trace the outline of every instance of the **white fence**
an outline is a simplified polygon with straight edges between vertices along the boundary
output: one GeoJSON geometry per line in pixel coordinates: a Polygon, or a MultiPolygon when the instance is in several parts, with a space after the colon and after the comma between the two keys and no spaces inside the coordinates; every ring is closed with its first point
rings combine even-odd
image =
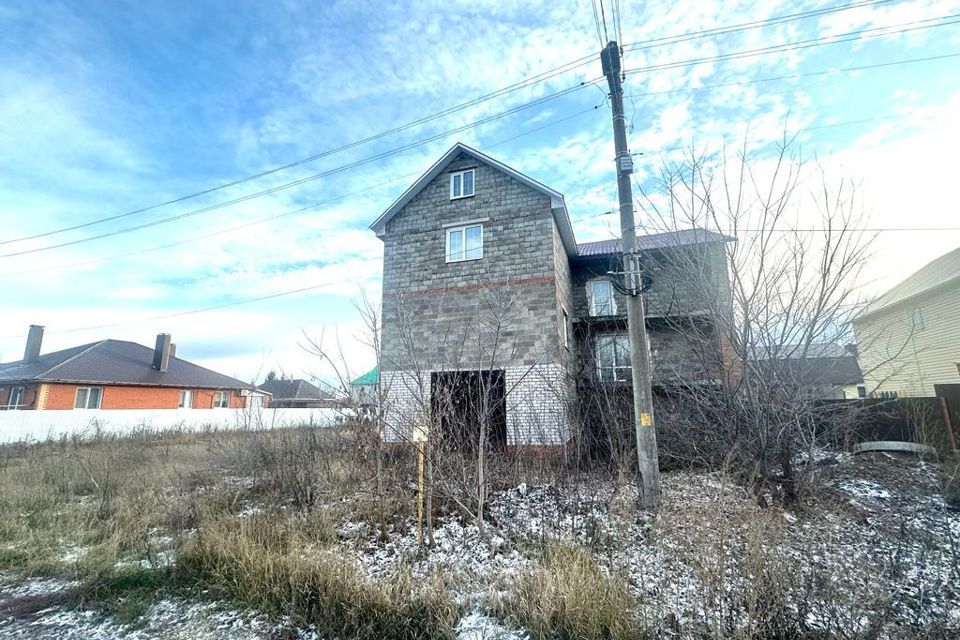
{"type": "Polygon", "coordinates": [[[177,409],[155,410],[26,410],[0,411],[0,444],[40,441],[65,437],[88,437],[97,433],[122,434],[138,431],[254,429],[265,429],[300,426],[333,427],[342,419],[342,412],[334,409],[281,408],[275,409],[260,408],[256,409],[177,409]]]}

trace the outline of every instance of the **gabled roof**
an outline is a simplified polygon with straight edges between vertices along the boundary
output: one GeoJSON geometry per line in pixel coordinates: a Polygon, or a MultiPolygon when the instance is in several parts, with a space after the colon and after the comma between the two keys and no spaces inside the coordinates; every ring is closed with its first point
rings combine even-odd
{"type": "MultiPolygon", "coordinates": [[[[703,229],[695,228],[636,236],[639,250],[652,250],[677,246],[712,242],[733,241],[731,237],[703,229]]],[[[616,239],[605,240],[578,244],[578,256],[587,257],[613,255],[621,252],[621,239],[616,239]]]]}
{"type": "Polygon", "coordinates": [[[552,211],[564,245],[569,255],[576,255],[577,247],[569,217],[562,194],[477,150],[459,142],[454,145],[396,200],[370,227],[381,239],[385,234],[386,224],[452,162],[460,153],[464,153],[505,173],[525,185],[550,197],[552,211]]]}
{"type": "Polygon", "coordinates": [[[33,363],[18,361],[0,364],[0,384],[7,382],[55,382],[216,389],[252,389],[252,385],[176,357],[170,357],[167,372],[160,372],[152,367],[154,349],[132,342],[108,339],[42,355],[33,363]]]}
{"type": "Polygon", "coordinates": [[[266,381],[258,386],[258,390],[270,393],[273,400],[305,402],[328,401],[335,399],[333,395],[324,391],[304,379],[284,380],[276,379],[266,381]]]}
{"type": "Polygon", "coordinates": [[[855,320],[861,320],[878,312],[926,292],[954,280],[960,285],[960,247],[935,259],[894,287],[874,300],[866,308],[855,320]]]}

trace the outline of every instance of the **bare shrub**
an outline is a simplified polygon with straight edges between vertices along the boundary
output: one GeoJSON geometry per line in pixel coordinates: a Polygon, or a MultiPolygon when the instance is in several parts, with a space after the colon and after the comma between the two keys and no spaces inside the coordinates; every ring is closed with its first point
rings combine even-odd
{"type": "Polygon", "coordinates": [[[811,170],[791,139],[783,139],[771,160],[752,155],[746,142],[735,158],[713,158],[691,152],[685,160],[663,167],[657,192],[644,194],[643,208],[650,223],[646,231],[710,230],[727,240],[693,245],[664,253],[673,273],[689,275],[676,278],[677,294],[694,300],[688,311],[676,310],[665,321],[683,337],[698,361],[699,379],[691,380],[679,369],[671,378],[679,381],[666,390],[672,404],[659,422],[665,436],[661,449],[667,458],[706,462],[717,468],[727,462],[760,494],[772,487],[775,498],[795,503],[800,485],[810,480],[811,466],[799,468],[793,464],[798,454],[812,452],[850,425],[851,413],[822,407],[814,364],[819,344],[846,345],[854,340],[850,321],[858,309],[861,296],[858,277],[869,255],[871,237],[862,229],[855,184],[831,180],[821,168],[811,170]]]}

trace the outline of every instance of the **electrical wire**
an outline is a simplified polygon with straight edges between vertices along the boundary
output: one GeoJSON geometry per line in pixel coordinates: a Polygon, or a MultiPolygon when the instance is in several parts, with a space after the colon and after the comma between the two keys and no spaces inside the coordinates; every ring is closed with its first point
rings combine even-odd
{"type": "Polygon", "coordinates": [[[500,113],[491,115],[468,124],[421,139],[381,153],[265,190],[179,214],[121,229],[40,247],[0,254],[0,258],[17,257],[85,243],[128,233],[184,219],[281,191],[358,167],[395,155],[508,116],[523,110],[580,90],[602,79],[598,78],[588,82],[584,82],[564,90],[550,94],[500,113]]]}
{"type": "Polygon", "coordinates": [[[952,25],[959,22],[960,14],[949,14],[942,16],[881,27],[868,27],[863,30],[787,43],[727,54],[721,54],[688,60],[661,63],[627,71],[628,75],[679,68],[712,62],[722,62],[810,48],[844,43],[856,40],[869,39],[952,25]],[[935,21],[946,21],[935,24],[928,24],[935,21]],[[880,30],[886,31],[875,33],[880,30]]]}
{"type": "Polygon", "coordinates": [[[474,99],[385,131],[278,166],[225,183],[152,205],[66,227],[55,229],[32,235],[0,240],[0,245],[36,239],[105,223],[181,202],[245,183],[296,167],[363,145],[381,138],[408,130],[515,91],[529,87],[585,65],[595,60],[595,55],[591,54],[474,99]]]}
{"type": "Polygon", "coordinates": [[[601,31],[599,17],[598,9],[596,4],[597,0],[591,0],[592,6],[593,15],[599,44],[601,50],[605,45],[601,31]]]}
{"type": "Polygon", "coordinates": [[[828,75],[877,69],[901,65],[940,60],[960,57],[960,52],[881,63],[792,74],[742,81],[708,84],[697,87],[636,93],[623,96],[627,98],[634,98],[694,92],[705,90],[738,86],[745,86],[762,83],[828,75]]]}
{"type": "MultiPolygon", "coordinates": [[[[512,114],[518,111],[535,106],[581,89],[602,79],[597,78],[566,89],[550,94],[500,113],[492,115],[475,122],[351,163],[266,190],[221,203],[132,227],[42,247],[0,254],[0,258],[15,257],[79,244],[143,229],[197,215],[289,188],[373,162],[417,147],[442,138],[512,114]]],[[[747,55],[762,55],[775,52],[765,48],[752,51],[718,55],[711,58],[702,58],[690,61],[681,61],[632,70],[628,73],[648,71],[657,68],[672,68],[697,64],[711,59],[724,60],[747,55]]],[[[802,48],[840,43],[842,39],[828,42],[801,41],[802,48]]],[[[908,23],[904,25],[913,25],[960,16],[945,16],[908,23]]],[[[904,29],[896,33],[951,24],[942,22],[934,25],[915,26],[911,29],[904,29]]],[[[877,37],[891,34],[883,33],[867,37],[877,37]]],[[[873,29],[867,29],[855,33],[865,33],[873,29]]],[[[776,45],[781,48],[789,45],[776,45]]]]}
{"type": "MultiPolygon", "coordinates": [[[[576,69],[594,61],[596,55],[590,54],[471,100],[383,132],[282,165],[156,204],[74,225],[25,236],[0,240],[0,245],[31,240],[94,226],[181,202],[245,183],[305,164],[430,122],[478,104],[539,83],[576,69]]],[[[807,11],[756,21],[714,28],[692,33],[661,37],[634,43],[633,47],[649,47],[655,44],[668,44],[721,35],[813,17],[862,7],[887,3],[894,0],[866,0],[845,5],[807,11]]],[[[605,45],[600,34],[599,22],[597,18],[597,32],[601,48],[605,45]]],[[[596,20],[596,0],[593,0],[596,20]]]]}
{"type": "Polygon", "coordinates": [[[608,33],[606,17],[604,7],[603,0],[599,0],[602,22],[603,26],[604,40],[604,44],[610,41],[608,33]]]}
{"type": "MultiPolygon", "coordinates": [[[[242,224],[174,242],[130,252],[83,261],[49,266],[40,268],[0,273],[0,277],[54,271],[102,263],[136,256],[187,244],[274,221],[281,218],[300,215],[322,206],[375,190],[388,184],[420,175],[419,171],[386,180],[360,190],[340,195],[296,209],[273,215],[242,224]]],[[[526,129],[521,133],[485,146],[485,149],[490,149],[555,126],[599,109],[603,105],[599,104],[552,121],[537,127],[526,129]]]]}

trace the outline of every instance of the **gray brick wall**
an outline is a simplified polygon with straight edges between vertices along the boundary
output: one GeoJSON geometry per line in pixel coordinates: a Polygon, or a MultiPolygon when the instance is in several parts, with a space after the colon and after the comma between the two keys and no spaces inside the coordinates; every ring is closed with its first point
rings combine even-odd
{"type": "MultiPolygon", "coordinates": [[[[644,297],[646,316],[673,317],[729,306],[730,294],[726,259],[722,243],[710,243],[697,245],[674,247],[642,253],[644,268],[653,272],[653,284],[644,297]]],[[[610,256],[575,260],[572,271],[573,305],[577,317],[587,317],[589,313],[589,303],[587,295],[587,283],[591,280],[604,277],[608,271],[623,271],[619,261],[610,256]]],[[[624,296],[615,292],[618,312],[625,316],[624,296]]]]}
{"type": "MultiPolygon", "coordinates": [[[[574,320],[588,316],[586,282],[620,267],[610,259],[568,260],[551,209],[550,197],[467,154],[461,154],[385,225],[384,237],[382,381],[388,385],[388,439],[408,438],[412,424],[426,421],[431,371],[478,369],[505,369],[508,391],[508,440],[510,444],[561,444],[571,436],[569,417],[577,375],[593,376],[596,370],[592,352],[596,328],[573,330],[574,320]],[[445,257],[447,227],[483,220],[483,259],[448,264],[445,257]],[[475,197],[450,200],[449,173],[468,168],[475,168],[475,197]],[[571,322],[569,351],[562,346],[564,310],[571,322]]],[[[703,309],[701,292],[729,297],[722,246],[701,246],[645,253],[646,263],[656,271],[653,289],[647,295],[648,318],[665,315],[675,318],[703,309]]],[[[691,343],[666,321],[656,320],[650,322],[651,349],[655,378],[662,381],[679,377],[701,377],[705,374],[692,355],[691,343]]],[[[625,309],[621,295],[617,294],[619,312],[625,309]]],[[[616,322],[599,330],[617,331],[616,322]]]]}
{"type": "Polygon", "coordinates": [[[508,366],[528,366],[556,360],[559,343],[555,243],[559,241],[550,207],[550,197],[463,153],[386,224],[384,241],[383,370],[501,368],[508,366]],[[484,256],[480,260],[452,263],[445,262],[446,226],[484,218],[484,256]],[[449,193],[449,172],[475,167],[475,197],[451,200],[449,193]],[[498,324],[501,338],[496,344],[491,338],[498,324]]]}

